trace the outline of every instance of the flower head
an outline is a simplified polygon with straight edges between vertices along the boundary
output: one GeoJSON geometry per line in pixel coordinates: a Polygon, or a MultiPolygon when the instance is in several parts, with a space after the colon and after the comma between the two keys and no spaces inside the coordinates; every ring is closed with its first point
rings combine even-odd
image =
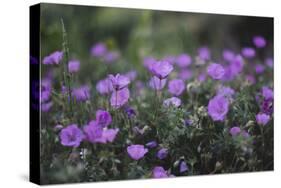
{"type": "Polygon", "coordinates": [[[171,73],[173,69],[173,65],[167,61],[157,61],[157,62],[152,64],[151,70],[150,70],[152,74],[153,74],[160,79],[164,79],[171,73]]]}
{"type": "Polygon", "coordinates": [[[107,63],[112,63],[118,60],[119,56],[120,56],[118,52],[112,51],[114,52],[109,52],[105,54],[104,58],[104,62],[107,63]]]}
{"type": "Polygon", "coordinates": [[[153,173],[153,178],[167,178],[168,176],[167,170],[166,172],[164,168],[160,166],[155,166],[157,167],[154,167],[153,171],[152,175],[153,173]]]}
{"type": "Polygon", "coordinates": [[[254,49],[250,47],[247,47],[243,48],[241,52],[243,56],[247,58],[251,58],[255,57],[256,53],[254,49]]]}
{"type": "Polygon", "coordinates": [[[112,118],[109,112],[104,110],[98,110],[96,113],[96,122],[102,127],[106,127],[111,124],[112,120],[112,118]]]}
{"type": "Polygon", "coordinates": [[[198,49],[198,56],[201,58],[199,59],[206,60],[210,60],[211,56],[210,51],[208,47],[202,47],[198,49]]]}
{"type": "Polygon", "coordinates": [[[256,64],[255,69],[256,73],[259,74],[263,73],[265,70],[265,66],[261,64],[256,64]]]}
{"type": "Polygon", "coordinates": [[[72,92],[73,97],[75,97],[76,101],[81,102],[85,101],[90,99],[90,89],[87,85],[83,85],[85,86],[82,86],[78,88],[74,88],[72,92]]]}
{"type": "Polygon", "coordinates": [[[253,42],[256,47],[259,48],[264,48],[266,45],[266,41],[264,37],[260,36],[254,36],[253,38],[253,42]]]}
{"type": "Polygon", "coordinates": [[[224,76],[225,72],[225,71],[222,65],[215,63],[213,63],[209,65],[207,69],[207,71],[208,75],[214,79],[219,80],[224,76]]]}
{"type": "Polygon", "coordinates": [[[100,57],[104,56],[107,52],[107,48],[105,44],[103,43],[98,43],[94,45],[91,49],[91,55],[95,57],[100,57]]]}
{"type": "Polygon", "coordinates": [[[260,113],[256,115],[256,119],[257,123],[261,125],[265,125],[269,122],[270,118],[270,116],[264,113],[260,113]]]}
{"type": "Polygon", "coordinates": [[[164,100],[163,104],[165,107],[174,106],[175,107],[179,107],[181,104],[181,99],[180,99],[176,97],[172,97],[170,98],[169,98],[165,100],[164,100]]]}
{"type": "Polygon", "coordinates": [[[130,82],[130,79],[126,76],[118,74],[114,75],[116,76],[110,74],[109,77],[110,80],[114,89],[116,90],[120,90],[126,87],[127,87],[130,82]]]}
{"type": "Polygon", "coordinates": [[[235,55],[233,51],[226,49],[224,50],[223,51],[223,55],[222,55],[224,60],[228,62],[230,62],[234,59],[235,55]]]}
{"type": "Polygon", "coordinates": [[[154,76],[150,79],[149,84],[149,85],[152,89],[156,90],[160,90],[164,88],[166,84],[167,79],[162,79],[162,80],[155,76],[154,76]]]}
{"type": "Polygon", "coordinates": [[[75,73],[79,71],[80,67],[80,62],[77,60],[71,60],[70,62],[69,60],[68,67],[68,71],[71,73],[75,73]]]}
{"type": "Polygon", "coordinates": [[[266,86],[262,87],[262,94],[265,100],[266,98],[266,100],[269,99],[267,100],[272,100],[274,96],[273,94],[273,90],[270,88],[266,86]]]}
{"type": "Polygon", "coordinates": [[[54,64],[58,65],[62,59],[63,57],[63,52],[59,51],[56,51],[54,52],[49,55],[45,57],[44,56],[43,63],[44,64],[49,65],[54,64]]]}
{"type": "Polygon", "coordinates": [[[115,139],[119,131],[119,129],[117,128],[115,129],[103,129],[102,132],[101,136],[94,139],[95,144],[96,143],[100,143],[104,144],[113,142],[115,139]]]}
{"type": "Polygon", "coordinates": [[[115,108],[119,108],[126,104],[128,102],[130,95],[129,89],[127,88],[123,88],[123,89],[116,91],[113,92],[110,99],[111,106],[115,108]]]}
{"type": "Polygon", "coordinates": [[[181,95],[185,88],[185,85],[183,80],[179,79],[175,79],[170,81],[169,80],[168,88],[169,92],[174,95],[177,96],[181,95]]]}
{"type": "Polygon", "coordinates": [[[209,101],[208,108],[208,113],[214,121],[222,121],[224,120],[226,115],[228,111],[229,102],[228,101],[225,97],[221,95],[217,95],[209,101]]]}
{"type": "Polygon", "coordinates": [[[235,92],[232,88],[228,87],[225,87],[224,86],[220,87],[217,91],[217,95],[220,95],[230,98],[235,94],[235,92]]]}
{"type": "Polygon", "coordinates": [[[191,78],[192,78],[192,71],[191,71],[187,69],[183,69],[179,71],[178,76],[179,78],[183,80],[187,80],[191,78]]]}
{"type": "Polygon", "coordinates": [[[99,126],[99,125],[96,121],[92,120],[94,121],[90,121],[90,123],[83,128],[86,138],[89,142],[93,143],[98,142],[96,141],[102,137],[102,135],[103,131],[101,126],[99,126]]]}
{"type": "Polygon", "coordinates": [[[65,146],[76,147],[78,147],[84,138],[83,132],[78,128],[76,124],[73,124],[66,127],[67,128],[62,129],[59,136],[60,136],[61,144],[65,146]]]}
{"type": "Polygon", "coordinates": [[[237,127],[232,127],[229,132],[232,136],[236,136],[240,134],[241,130],[240,127],[235,126],[237,127]]]}
{"type": "Polygon", "coordinates": [[[127,147],[127,151],[130,157],[135,160],[138,160],[144,157],[144,155],[148,152],[148,148],[147,150],[143,145],[131,145],[127,147]]]}
{"type": "Polygon", "coordinates": [[[165,159],[167,157],[168,153],[168,149],[164,148],[160,149],[157,153],[157,157],[162,160],[163,159],[165,159]]]}
{"type": "Polygon", "coordinates": [[[192,62],[192,61],[191,57],[187,54],[182,54],[178,56],[176,60],[176,62],[178,66],[178,67],[183,68],[189,66],[192,62]]]}
{"type": "MultiPolygon", "coordinates": [[[[51,80],[47,78],[44,78],[43,80],[42,78],[41,85],[40,89],[41,95],[37,95],[35,96],[40,96],[40,100],[41,102],[45,102],[48,101],[51,95],[51,91],[52,85],[51,80]]],[[[33,92],[34,90],[34,92],[37,91],[37,88],[34,88],[33,92]]]]}
{"type": "Polygon", "coordinates": [[[105,95],[111,93],[113,90],[112,82],[108,79],[110,78],[108,78],[98,81],[97,85],[96,86],[97,91],[102,95],[105,95]]]}
{"type": "Polygon", "coordinates": [[[273,58],[266,58],[265,63],[268,67],[273,68],[273,64],[274,64],[273,58]]]}
{"type": "Polygon", "coordinates": [[[185,161],[182,161],[180,164],[180,173],[182,173],[188,171],[189,169],[185,161]]]}

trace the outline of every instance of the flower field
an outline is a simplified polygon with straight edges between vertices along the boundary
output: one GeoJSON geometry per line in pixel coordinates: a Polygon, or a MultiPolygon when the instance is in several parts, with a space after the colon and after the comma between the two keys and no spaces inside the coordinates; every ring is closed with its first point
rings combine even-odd
{"type": "Polygon", "coordinates": [[[41,115],[41,129],[40,133],[41,143],[40,159],[41,167],[41,180],[43,184],[157,178],[164,178],[199,175],[273,170],[273,99],[273,50],[272,38],[257,32],[246,36],[246,43],[242,43],[236,38],[231,38],[228,46],[208,40],[204,43],[196,37],[196,33],[189,32],[189,22],[186,30],[182,28],[181,23],[196,21],[196,13],[189,17],[187,13],[180,13],[175,16],[167,12],[141,11],[132,13],[126,9],[115,11],[109,8],[77,8],[59,6],[66,13],[59,15],[59,8],[52,5],[44,7],[42,17],[42,46],[40,95],[41,115]],[[160,26],[167,22],[174,23],[174,28],[160,26]],[[87,26],[91,19],[101,27],[87,26]],[[160,23],[155,30],[153,24],[160,23]],[[111,24],[112,28],[106,28],[111,24]]]}

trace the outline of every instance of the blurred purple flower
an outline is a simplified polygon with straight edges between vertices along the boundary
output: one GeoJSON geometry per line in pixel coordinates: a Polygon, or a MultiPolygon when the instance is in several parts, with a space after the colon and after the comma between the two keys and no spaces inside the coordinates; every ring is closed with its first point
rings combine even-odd
{"type": "Polygon", "coordinates": [[[165,159],[167,157],[168,153],[168,149],[164,148],[160,149],[157,153],[157,157],[162,160],[163,159],[165,159]]]}
{"type": "Polygon", "coordinates": [[[246,75],[246,80],[251,84],[255,84],[256,82],[256,80],[254,76],[249,74],[250,75],[246,75]]]}
{"type": "Polygon", "coordinates": [[[144,155],[148,152],[148,148],[147,150],[143,145],[131,145],[127,147],[127,151],[130,157],[135,160],[138,160],[144,157],[144,155]]]}
{"type": "Polygon", "coordinates": [[[115,108],[119,108],[121,107],[128,102],[130,95],[129,89],[127,88],[123,88],[123,89],[116,91],[113,92],[110,99],[111,106],[115,108]]]}
{"type": "Polygon", "coordinates": [[[226,115],[228,111],[229,102],[228,101],[225,97],[221,95],[218,95],[213,98],[209,100],[208,109],[208,113],[214,121],[222,121],[224,120],[226,115]]]}
{"type": "Polygon", "coordinates": [[[204,82],[206,79],[206,74],[203,72],[199,74],[197,79],[198,79],[199,82],[204,82]]]}
{"type": "Polygon", "coordinates": [[[60,136],[61,144],[65,146],[76,147],[78,147],[84,138],[83,132],[78,128],[76,124],[73,124],[66,127],[67,128],[62,129],[59,136],[60,136]]]}
{"type": "Polygon", "coordinates": [[[185,161],[181,161],[180,166],[180,173],[182,173],[188,171],[189,169],[185,161]]]}
{"type": "Polygon", "coordinates": [[[125,74],[126,78],[127,76],[131,82],[135,80],[137,76],[137,71],[133,70],[130,71],[125,74]]]}
{"type": "Polygon", "coordinates": [[[192,71],[191,71],[187,69],[183,69],[179,71],[178,76],[179,78],[183,80],[187,80],[191,78],[192,78],[192,71]]]}
{"type": "Polygon", "coordinates": [[[105,63],[112,63],[116,61],[117,61],[120,56],[119,53],[114,51],[115,52],[109,52],[104,55],[104,59],[105,63]]]}
{"type": "Polygon", "coordinates": [[[255,70],[257,74],[260,74],[264,72],[265,68],[265,66],[261,64],[256,64],[255,66],[255,70]]]}
{"type": "Polygon", "coordinates": [[[207,72],[209,76],[216,80],[218,80],[222,79],[223,75],[224,77],[225,71],[222,65],[215,63],[210,64],[207,68],[207,72]]]}
{"type": "Polygon", "coordinates": [[[146,144],[145,146],[149,148],[154,148],[158,146],[156,145],[158,145],[156,141],[151,141],[147,143],[146,144]]]}
{"type": "Polygon", "coordinates": [[[154,76],[150,79],[149,84],[149,85],[152,89],[156,90],[160,90],[164,88],[166,84],[167,79],[162,79],[162,80],[155,76],[154,76]]]}
{"type": "Polygon", "coordinates": [[[95,139],[94,140],[95,143],[104,143],[102,144],[110,143],[114,141],[119,131],[119,129],[117,128],[115,129],[104,129],[103,128],[101,137],[98,137],[95,139]]]}
{"type": "Polygon", "coordinates": [[[232,88],[223,86],[221,87],[217,90],[217,95],[221,95],[225,97],[231,98],[235,93],[235,92],[232,88]]]}
{"type": "Polygon", "coordinates": [[[273,63],[274,65],[273,58],[266,58],[265,63],[268,67],[273,68],[273,63]]]}
{"type": "Polygon", "coordinates": [[[177,96],[181,95],[185,88],[185,84],[183,80],[179,79],[175,79],[170,81],[169,80],[168,89],[169,91],[172,95],[177,96]]]}
{"type": "Polygon", "coordinates": [[[174,106],[175,107],[179,107],[181,104],[181,99],[180,99],[176,97],[172,97],[170,98],[169,98],[165,100],[164,100],[163,104],[165,107],[174,106]]]}
{"type": "Polygon", "coordinates": [[[177,59],[175,56],[169,55],[167,56],[166,56],[161,60],[166,61],[167,61],[171,64],[174,65],[172,64],[176,63],[176,59],[177,59]]]}
{"type": "Polygon", "coordinates": [[[259,125],[265,125],[269,122],[270,118],[270,116],[264,113],[260,113],[256,115],[256,120],[259,125]]]}
{"type": "Polygon", "coordinates": [[[112,118],[109,112],[104,110],[97,110],[96,113],[96,120],[97,124],[104,128],[105,127],[106,127],[111,124],[112,120],[112,118]]]}
{"type": "Polygon", "coordinates": [[[79,71],[80,67],[80,62],[77,60],[71,60],[70,62],[69,60],[68,67],[68,71],[71,73],[75,73],[79,71]]]}
{"type": "Polygon", "coordinates": [[[222,55],[224,60],[228,62],[231,62],[235,57],[235,55],[233,51],[226,49],[224,50],[223,51],[223,55],[222,55]]]}
{"type": "Polygon", "coordinates": [[[153,171],[152,175],[153,173],[153,178],[165,178],[169,177],[167,171],[165,171],[163,167],[159,166],[155,166],[157,167],[154,167],[153,171]]]}
{"type": "Polygon", "coordinates": [[[85,85],[77,88],[75,88],[73,89],[72,92],[73,97],[75,98],[77,102],[82,102],[90,99],[90,90],[89,86],[85,85]]]}
{"type": "Polygon", "coordinates": [[[202,47],[198,49],[198,56],[201,58],[199,59],[206,60],[210,60],[211,56],[210,51],[208,47],[202,47]]]}
{"type": "Polygon", "coordinates": [[[52,87],[51,80],[47,78],[45,78],[41,80],[41,84],[40,91],[41,93],[40,98],[40,102],[44,102],[48,101],[51,95],[51,89],[52,87]]]}
{"type": "Polygon", "coordinates": [[[89,142],[94,143],[99,139],[103,136],[102,135],[103,131],[101,126],[99,126],[99,125],[96,121],[92,120],[93,121],[90,121],[88,125],[87,125],[83,128],[86,138],[89,142]]]}
{"type": "Polygon", "coordinates": [[[256,53],[254,49],[250,47],[247,47],[243,48],[241,52],[243,56],[247,58],[251,58],[255,57],[256,53]]]}
{"type": "Polygon", "coordinates": [[[126,107],[125,110],[126,113],[129,118],[131,118],[135,116],[136,116],[136,112],[133,108],[129,107],[126,107]]]}
{"type": "Polygon", "coordinates": [[[249,138],[250,137],[250,133],[249,135],[248,131],[243,130],[242,133],[241,133],[244,138],[249,138]]]}
{"type": "Polygon", "coordinates": [[[271,115],[273,112],[273,99],[265,99],[262,101],[261,108],[262,112],[267,113],[265,114],[271,115]]]}
{"type": "Polygon", "coordinates": [[[265,86],[263,87],[262,88],[262,95],[264,98],[264,99],[268,100],[272,100],[274,96],[273,91],[272,89],[266,86],[265,86]]]}
{"type": "Polygon", "coordinates": [[[177,67],[183,68],[188,67],[192,62],[192,58],[187,54],[183,54],[179,55],[176,59],[176,64],[179,66],[177,67]]]}
{"type": "Polygon", "coordinates": [[[234,126],[236,127],[232,127],[229,132],[229,133],[234,137],[240,134],[241,130],[240,127],[234,126]]]}
{"type": "Polygon", "coordinates": [[[151,72],[152,68],[152,65],[157,62],[155,58],[151,57],[145,57],[143,61],[144,66],[151,72]]]}
{"type": "Polygon", "coordinates": [[[266,45],[266,41],[264,37],[260,36],[254,36],[253,38],[253,42],[256,47],[259,48],[264,48],[266,45]]]}
{"type": "Polygon", "coordinates": [[[42,112],[46,112],[50,111],[51,108],[53,104],[50,100],[49,102],[45,102],[41,103],[41,110],[42,112]]]}
{"type": "Polygon", "coordinates": [[[108,79],[110,78],[105,78],[105,79],[98,81],[97,86],[96,84],[96,88],[99,94],[100,93],[102,95],[110,94],[113,90],[112,82],[108,79]]]}
{"type": "Polygon", "coordinates": [[[242,57],[239,55],[237,55],[230,63],[229,65],[225,67],[225,72],[223,78],[223,80],[228,81],[230,81],[234,79],[238,74],[242,72],[244,66],[244,62],[242,57]]]}
{"type": "Polygon", "coordinates": [[[155,63],[153,63],[150,72],[151,70],[151,73],[158,77],[160,79],[164,79],[171,73],[173,69],[173,65],[167,61],[158,61],[155,63]]]}
{"type": "Polygon", "coordinates": [[[110,73],[109,78],[110,80],[114,89],[116,90],[120,90],[126,87],[127,87],[130,82],[130,79],[126,76],[118,74],[115,75],[115,76],[111,74],[110,73]]]}
{"type": "Polygon", "coordinates": [[[91,49],[90,52],[91,50],[91,55],[95,57],[100,57],[104,56],[107,52],[107,48],[105,44],[100,42],[100,43],[95,44],[91,49]]]}
{"type": "Polygon", "coordinates": [[[58,65],[62,59],[63,57],[63,52],[59,51],[56,51],[54,52],[49,55],[45,57],[44,56],[43,63],[43,64],[50,65],[54,64],[58,65]]]}

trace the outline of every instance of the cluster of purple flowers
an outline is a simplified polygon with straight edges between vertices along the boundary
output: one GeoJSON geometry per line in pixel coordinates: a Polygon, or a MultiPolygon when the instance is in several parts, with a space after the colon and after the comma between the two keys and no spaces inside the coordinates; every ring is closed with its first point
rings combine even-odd
{"type": "Polygon", "coordinates": [[[119,54],[117,51],[109,51],[105,43],[100,42],[94,45],[93,46],[90,51],[92,56],[98,58],[106,63],[111,63],[116,62],[119,58],[120,55],[119,54]]]}

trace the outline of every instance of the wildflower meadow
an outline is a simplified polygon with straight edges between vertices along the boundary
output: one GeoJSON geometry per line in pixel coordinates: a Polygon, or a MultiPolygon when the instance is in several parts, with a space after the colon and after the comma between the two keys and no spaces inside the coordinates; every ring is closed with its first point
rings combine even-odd
{"type": "Polygon", "coordinates": [[[46,184],[157,178],[169,178],[187,176],[273,170],[273,121],[274,117],[273,104],[274,99],[273,88],[273,27],[266,27],[262,24],[272,23],[271,19],[252,17],[184,13],[150,10],[138,10],[98,7],[82,7],[46,4],[42,6],[41,25],[41,53],[40,64],[41,81],[33,87],[40,85],[40,107],[41,113],[40,146],[41,183],[46,184]],[[259,25],[251,28],[252,23],[259,25]]]}

